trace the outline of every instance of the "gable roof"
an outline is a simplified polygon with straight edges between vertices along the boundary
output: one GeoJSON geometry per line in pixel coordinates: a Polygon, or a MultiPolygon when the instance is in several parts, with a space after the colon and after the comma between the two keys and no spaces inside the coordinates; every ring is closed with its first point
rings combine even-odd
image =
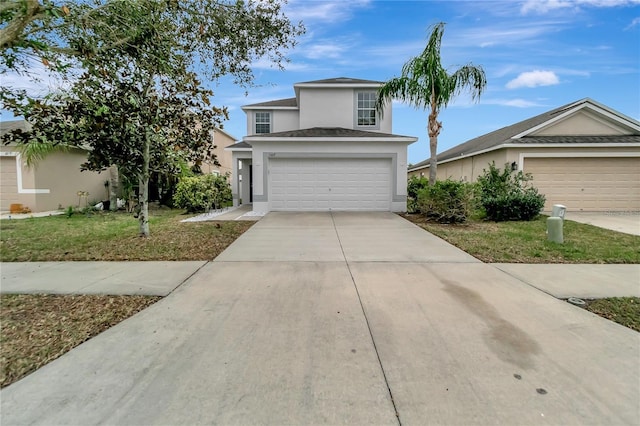
{"type": "MultiPolygon", "coordinates": [[[[469,140],[450,149],[438,154],[437,159],[439,163],[462,157],[467,157],[482,152],[486,152],[498,149],[508,144],[520,144],[524,145],[539,144],[596,143],[640,143],[640,122],[633,119],[589,98],[584,99],[565,105],[530,118],[469,140]],[[637,129],[637,135],[600,136],[528,136],[535,131],[579,110],[586,107],[598,111],[627,126],[637,129]]],[[[429,166],[429,158],[412,166],[409,171],[429,166]]]]}

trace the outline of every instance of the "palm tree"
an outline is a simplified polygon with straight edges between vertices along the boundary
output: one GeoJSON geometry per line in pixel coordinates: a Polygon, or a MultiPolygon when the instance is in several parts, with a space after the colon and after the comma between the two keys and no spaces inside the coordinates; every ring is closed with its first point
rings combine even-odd
{"type": "Polygon", "coordinates": [[[430,110],[428,118],[428,132],[430,144],[430,164],[429,183],[434,184],[436,179],[437,161],[437,139],[443,125],[438,119],[439,110],[445,107],[464,89],[469,89],[473,101],[479,98],[486,85],[486,77],[483,68],[469,63],[450,74],[442,67],[440,51],[445,22],[434,25],[426,47],[420,55],[413,58],[403,65],[401,77],[393,78],[379,88],[376,106],[377,111],[382,114],[384,104],[395,98],[404,101],[417,108],[430,110]]]}

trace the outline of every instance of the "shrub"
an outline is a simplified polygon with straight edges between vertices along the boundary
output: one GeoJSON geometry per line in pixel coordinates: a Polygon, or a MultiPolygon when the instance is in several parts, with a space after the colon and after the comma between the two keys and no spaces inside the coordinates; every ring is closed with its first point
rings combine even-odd
{"type": "Polygon", "coordinates": [[[444,181],[438,181],[433,185],[428,186],[418,192],[417,204],[421,213],[433,220],[442,223],[464,223],[467,219],[475,210],[475,185],[470,183],[455,181],[448,179],[444,181]]]}
{"type": "Polygon", "coordinates": [[[414,175],[408,180],[407,187],[407,211],[410,213],[415,213],[419,211],[418,202],[418,194],[420,191],[428,186],[428,179],[424,177],[419,177],[414,175]]]}
{"type": "Polygon", "coordinates": [[[513,171],[508,163],[502,171],[492,163],[488,170],[484,169],[484,174],[478,178],[478,186],[480,193],[480,203],[488,219],[498,222],[505,221],[531,220],[537,217],[544,206],[545,196],[538,193],[537,189],[527,184],[533,177],[520,171],[513,171]]]}
{"type": "Polygon", "coordinates": [[[232,200],[231,189],[226,176],[218,176],[210,174],[206,175],[187,177],[183,177],[177,185],[173,200],[176,207],[185,209],[189,212],[196,212],[205,211],[211,208],[220,208],[224,205],[232,200]]]}

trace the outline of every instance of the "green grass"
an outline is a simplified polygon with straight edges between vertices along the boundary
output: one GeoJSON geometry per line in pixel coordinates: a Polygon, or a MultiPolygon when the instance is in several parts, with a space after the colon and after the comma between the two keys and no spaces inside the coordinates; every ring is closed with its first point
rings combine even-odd
{"type": "Polygon", "coordinates": [[[138,236],[138,221],[130,214],[119,212],[94,212],[89,215],[75,214],[70,217],[64,215],[38,218],[0,221],[0,261],[92,261],[147,260],[212,260],[254,223],[245,221],[180,223],[186,217],[180,210],[158,210],[150,212],[150,236],[146,238],[138,236]]]}
{"type": "Polygon", "coordinates": [[[640,298],[636,297],[621,297],[619,298],[612,298],[593,300],[587,301],[586,309],[596,314],[632,329],[636,331],[640,332],[640,298]]]}
{"type": "Polygon", "coordinates": [[[462,225],[446,225],[428,222],[420,215],[404,215],[404,217],[426,230],[440,237],[484,262],[491,263],[640,263],[640,236],[629,235],[567,220],[564,224],[564,245],[546,241],[546,216],[527,222],[500,222],[472,221],[462,225]]]}

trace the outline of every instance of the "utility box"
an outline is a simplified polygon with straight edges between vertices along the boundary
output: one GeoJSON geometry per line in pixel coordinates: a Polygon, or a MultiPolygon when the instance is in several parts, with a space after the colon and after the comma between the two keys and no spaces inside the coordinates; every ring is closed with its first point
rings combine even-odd
{"type": "Polygon", "coordinates": [[[565,216],[566,210],[566,206],[559,204],[554,204],[552,208],[552,212],[551,217],[560,217],[563,221],[565,216]]]}
{"type": "Polygon", "coordinates": [[[563,218],[559,217],[552,216],[547,218],[547,236],[548,240],[554,242],[562,244],[564,242],[563,237],[563,218]]]}

